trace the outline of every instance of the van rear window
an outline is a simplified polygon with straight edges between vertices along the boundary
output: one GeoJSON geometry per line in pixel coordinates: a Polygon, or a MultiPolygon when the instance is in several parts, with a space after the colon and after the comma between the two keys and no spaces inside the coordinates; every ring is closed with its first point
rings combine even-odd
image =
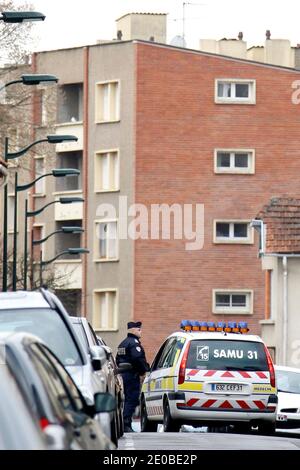
{"type": "Polygon", "coordinates": [[[192,340],[191,343],[186,367],[189,369],[210,370],[227,370],[258,371],[264,371],[268,370],[267,360],[263,344],[258,342],[223,340],[192,340]]]}

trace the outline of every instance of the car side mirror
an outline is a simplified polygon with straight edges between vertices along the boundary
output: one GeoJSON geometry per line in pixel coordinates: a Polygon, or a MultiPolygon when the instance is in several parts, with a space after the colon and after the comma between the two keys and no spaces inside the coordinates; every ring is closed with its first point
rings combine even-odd
{"type": "Polygon", "coordinates": [[[51,450],[62,450],[66,449],[66,445],[67,437],[65,429],[62,426],[58,425],[50,424],[44,428],[43,432],[46,438],[46,444],[48,449],[51,450]]]}
{"type": "Polygon", "coordinates": [[[116,410],[116,399],[109,393],[96,393],[94,396],[94,403],[95,413],[112,412],[116,410]]]}
{"type": "Polygon", "coordinates": [[[118,366],[117,371],[116,369],[116,374],[121,374],[121,373],[129,371],[133,369],[133,368],[132,364],[128,363],[120,363],[118,366]]]}
{"type": "Polygon", "coordinates": [[[101,370],[107,359],[105,350],[104,350],[102,346],[101,346],[93,345],[95,346],[91,346],[89,351],[90,353],[91,360],[92,366],[95,371],[97,371],[101,370]]]}

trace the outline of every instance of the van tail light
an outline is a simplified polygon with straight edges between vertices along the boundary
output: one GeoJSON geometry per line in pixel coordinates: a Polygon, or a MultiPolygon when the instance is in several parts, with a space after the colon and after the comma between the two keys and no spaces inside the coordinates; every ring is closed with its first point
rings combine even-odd
{"type": "Polygon", "coordinates": [[[185,380],[185,373],[187,360],[190,347],[190,342],[189,342],[184,352],[181,362],[179,370],[178,380],[178,384],[183,384],[185,380]]]}
{"type": "Polygon", "coordinates": [[[275,371],[272,359],[268,349],[265,345],[265,351],[267,359],[270,376],[270,383],[273,388],[275,388],[276,384],[275,377],[275,371]]]}
{"type": "Polygon", "coordinates": [[[49,424],[50,426],[50,423],[47,418],[43,417],[42,419],[41,417],[39,421],[40,427],[43,431],[49,424]]]}

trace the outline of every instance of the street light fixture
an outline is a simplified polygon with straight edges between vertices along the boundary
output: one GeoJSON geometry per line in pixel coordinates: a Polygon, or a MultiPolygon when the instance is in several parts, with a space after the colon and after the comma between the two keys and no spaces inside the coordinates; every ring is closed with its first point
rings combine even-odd
{"type": "Polygon", "coordinates": [[[80,171],[77,169],[65,168],[60,169],[54,169],[49,173],[44,174],[29,183],[21,185],[18,185],[18,172],[15,173],[14,196],[14,216],[13,239],[13,272],[12,276],[13,282],[13,291],[16,291],[17,283],[17,235],[18,197],[18,192],[24,191],[29,189],[34,186],[36,182],[48,176],[61,177],[76,175],[80,175],[80,171]]]}
{"type": "MultiPolygon", "coordinates": [[[[29,149],[38,144],[45,142],[53,144],[61,143],[65,141],[78,141],[78,137],[71,135],[48,135],[46,138],[35,141],[24,148],[16,152],[8,152],[8,137],[5,138],[4,159],[5,164],[9,161],[7,160],[15,159],[25,154],[29,149]]],[[[5,185],[4,188],[3,219],[3,256],[2,263],[3,267],[2,272],[3,277],[2,288],[3,292],[7,292],[7,264],[8,260],[7,245],[7,234],[8,230],[7,215],[7,206],[8,192],[7,185],[5,185]]]]}
{"type": "Polygon", "coordinates": [[[84,229],[80,227],[76,226],[63,226],[62,228],[51,233],[42,239],[36,240],[32,240],[32,246],[35,246],[41,244],[45,242],[52,236],[59,233],[66,233],[70,234],[83,233],[84,231],[84,229]]]}
{"type": "Polygon", "coordinates": [[[42,271],[44,266],[49,264],[53,262],[60,257],[67,254],[68,255],[84,254],[89,253],[89,250],[85,248],[67,248],[69,249],[63,251],[58,254],[53,258],[49,260],[43,261],[41,259],[40,266],[40,286],[42,286],[42,271]]]}
{"type": "Polygon", "coordinates": [[[27,238],[27,220],[29,217],[33,217],[38,215],[44,211],[49,206],[57,203],[66,204],[84,202],[84,198],[80,197],[61,197],[57,200],[51,201],[51,202],[45,205],[41,208],[37,210],[33,211],[28,211],[28,199],[25,200],[25,224],[24,247],[24,290],[27,290],[27,243],[28,245],[27,238]]]}
{"type": "Polygon", "coordinates": [[[35,11],[3,11],[1,17],[0,15],[0,20],[4,21],[6,23],[20,23],[36,21],[44,21],[46,17],[45,15],[39,12],[35,11]]]}
{"type": "Polygon", "coordinates": [[[13,80],[4,84],[0,89],[0,91],[14,84],[18,84],[18,83],[29,86],[33,86],[37,85],[41,83],[50,84],[54,82],[56,83],[58,82],[58,78],[54,75],[46,74],[23,74],[20,79],[13,80]]]}

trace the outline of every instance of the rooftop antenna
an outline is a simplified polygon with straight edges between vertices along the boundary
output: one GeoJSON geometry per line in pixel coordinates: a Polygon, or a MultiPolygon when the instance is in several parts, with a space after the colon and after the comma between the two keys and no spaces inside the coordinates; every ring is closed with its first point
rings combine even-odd
{"type": "Polygon", "coordinates": [[[185,29],[186,11],[186,7],[187,5],[192,6],[206,6],[206,4],[201,3],[187,2],[183,2],[183,9],[182,26],[182,34],[183,42],[185,42],[185,29]]]}

